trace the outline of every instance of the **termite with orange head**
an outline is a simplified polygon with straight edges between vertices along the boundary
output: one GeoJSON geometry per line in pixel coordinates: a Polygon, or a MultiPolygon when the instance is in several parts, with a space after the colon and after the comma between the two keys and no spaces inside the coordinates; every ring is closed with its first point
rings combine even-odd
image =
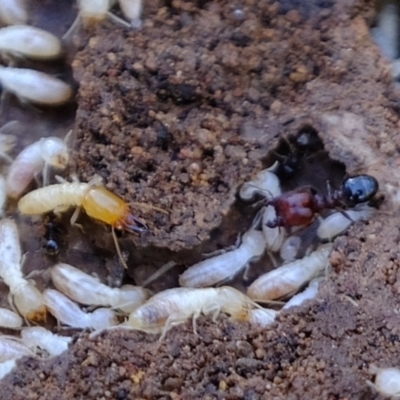
{"type": "Polygon", "coordinates": [[[23,317],[35,321],[44,321],[46,317],[46,310],[42,295],[34,285],[33,283],[25,279],[22,274],[21,265],[22,255],[19,240],[18,230],[14,221],[10,219],[4,219],[0,221],[0,276],[9,287],[11,296],[16,307],[23,317]]]}
{"type": "MultiPolygon", "coordinates": [[[[131,214],[129,204],[99,184],[73,182],[69,182],[52,185],[35,190],[27,194],[19,200],[18,207],[19,211],[23,214],[32,215],[38,215],[47,213],[53,211],[64,210],[72,206],[78,207],[77,212],[81,206],[89,216],[111,226],[113,237],[117,251],[123,264],[127,268],[126,264],[122,257],[116,236],[114,230],[126,230],[130,232],[142,233],[148,230],[147,226],[137,218],[131,214]]],[[[71,219],[71,223],[76,222],[77,214],[76,212],[71,219]]],[[[152,206],[146,206],[157,210],[165,213],[165,211],[152,206]]]]}

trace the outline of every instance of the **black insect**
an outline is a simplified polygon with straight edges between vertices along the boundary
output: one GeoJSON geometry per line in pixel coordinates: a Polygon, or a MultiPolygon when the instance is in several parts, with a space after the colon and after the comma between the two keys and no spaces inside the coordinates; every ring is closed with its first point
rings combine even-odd
{"type": "Polygon", "coordinates": [[[275,172],[281,181],[292,179],[296,173],[300,171],[303,167],[304,159],[324,149],[323,144],[316,130],[310,126],[304,126],[296,136],[284,140],[279,147],[276,156],[279,162],[277,169],[275,172]]]}
{"type": "Polygon", "coordinates": [[[279,196],[265,201],[265,205],[272,205],[275,209],[276,215],[275,219],[266,223],[267,227],[274,228],[279,226],[286,227],[291,227],[303,225],[308,225],[313,222],[315,216],[325,209],[339,208],[346,209],[356,206],[358,204],[367,202],[373,199],[379,188],[378,181],[373,177],[369,175],[359,175],[346,178],[338,190],[330,191],[326,196],[319,194],[312,186],[304,186],[291,191],[286,192],[279,196]]]}
{"type": "Polygon", "coordinates": [[[49,222],[45,224],[45,236],[44,234],[45,242],[43,246],[43,247],[47,255],[53,257],[57,256],[60,250],[60,248],[59,244],[57,240],[58,229],[56,225],[52,222],[49,222]]]}

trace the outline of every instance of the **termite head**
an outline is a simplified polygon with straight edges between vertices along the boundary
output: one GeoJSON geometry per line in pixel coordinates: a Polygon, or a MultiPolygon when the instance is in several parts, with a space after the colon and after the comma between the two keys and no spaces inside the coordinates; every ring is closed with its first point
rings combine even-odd
{"type": "Polygon", "coordinates": [[[66,145],[62,139],[55,137],[50,137],[41,139],[41,146],[42,156],[46,163],[56,168],[63,169],[67,166],[69,158],[68,150],[66,145]]]}
{"type": "Polygon", "coordinates": [[[377,180],[373,177],[369,175],[356,175],[358,176],[349,177],[344,180],[341,190],[345,201],[350,204],[357,204],[366,202],[372,199],[379,189],[379,185],[377,180]]]}
{"type": "Polygon", "coordinates": [[[121,220],[117,221],[116,225],[114,226],[116,229],[123,230],[134,233],[143,233],[148,231],[148,228],[146,224],[136,217],[129,212],[128,211],[121,220]]]}

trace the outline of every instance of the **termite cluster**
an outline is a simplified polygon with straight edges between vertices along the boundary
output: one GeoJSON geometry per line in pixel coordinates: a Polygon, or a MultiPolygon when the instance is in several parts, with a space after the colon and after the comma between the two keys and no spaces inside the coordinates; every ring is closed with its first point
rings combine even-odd
{"type": "MultiPolygon", "coordinates": [[[[196,320],[201,314],[212,315],[214,322],[222,311],[233,320],[243,321],[263,327],[270,325],[281,311],[259,305],[284,302],[284,310],[316,297],[321,280],[328,268],[333,239],[346,231],[353,222],[371,217],[375,209],[368,204],[378,191],[378,182],[370,175],[358,175],[345,178],[339,188],[331,188],[324,194],[312,187],[301,185],[289,191],[282,191],[282,182],[293,179],[301,168],[304,158],[323,149],[321,140],[305,131],[300,133],[292,140],[289,154],[277,154],[273,163],[239,188],[238,196],[244,207],[256,203],[261,207],[250,228],[243,233],[236,248],[208,258],[186,269],[179,277],[179,286],[154,294],[144,287],[129,285],[114,289],[102,283],[99,279],[65,263],[58,263],[49,270],[54,289],[46,288],[42,293],[23,273],[23,258],[17,225],[11,218],[3,218],[0,222],[0,276],[9,288],[11,309],[0,309],[0,327],[21,331],[19,336],[0,337],[0,376],[4,376],[15,364],[16,359],[23,356],[55,356],[67,349],[72,337],[56,335],[42,327],[24,325],[44,323],[49,312],[60,323],[74,328],[98,331],[120,328],[135,329],[160,335],[160,341],[172,327],[192,319],[193,331],[197,333],[196,320]],[[246,279],[251,264],[266,255],[271,259],[274,269],[259,276],[251,282],[246,279]],[[223,286],[245,270],[246,294],[232,286],[223,286]],[[304,249],[304,232],[312,227],[315,240],[304,249]]],[[[18,200],[18,212],[27,215],[41,215],[52,212],[60,213],[71,207],[77,207],[70,221],[75,224],[81,208],[92,218],[111,226],[116,247],[122,263],[126,265],[113,230],[124,230],[140,234],[148,229],[145,223],[132,215],[129,204],[109,191],[97,180],[88,183],[75,180],[50,184],[50,168],[64,170],[69,163],[68,141],[53,137],[42,138],[25,148],[12,160],[9,155],[16,141],[14,137],[0,132],[0,157],[10,164],[4,176],[0,175],[0,210],[3,215],[7,199],[18,200]],[[38,189],[25,193],[33,180],[37,181],[38,189]]],[[[62,57],[62,42],[50,33],[25,25],[28,20],[23,1],[3,0],[0,4],[0,20],[12,26],[0,29],[0,52],[15,57],[49,60],[62,57]]],[[[4,66],[0,68],[0,82],[4,89],[14,94],[20,101],[55,107],[69,101],[73,95],[72,86],[56,78],[38,71],[4,66]]],[[[119,7],[129,23],[109,12],[112,2],[108,0],[80,0],[78,18],[64,36],[69,36],[81,20],[86,24],[109,17],[130,28],[140,27],[141,2],[136,0],[119,0],[119,7]]],[[[51,242],[50,250],[57,251],[57,243],[51,242]]]]}

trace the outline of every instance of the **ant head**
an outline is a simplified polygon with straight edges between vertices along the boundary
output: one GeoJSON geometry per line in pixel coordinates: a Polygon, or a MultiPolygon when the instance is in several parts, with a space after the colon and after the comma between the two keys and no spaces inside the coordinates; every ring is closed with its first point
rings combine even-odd
{"type": "Polygon", "coordinates": [[[55,240],[49,239],[43,246],[47,255],[51,256],[55,256],[58,255],[60,248],[59,250],[59,246],[55,240]]]}
{"type": "Polygon", "coordinates": [[[346,201],[352,204],[357,204],[366,202],[372,199],[372,198],[376,193],[378,191],[379,187],[378,181],[373,177],[368,175],[358,175],[346,178],[343,182],[342,187],[342,192],[344,197],[346,201]]]}

